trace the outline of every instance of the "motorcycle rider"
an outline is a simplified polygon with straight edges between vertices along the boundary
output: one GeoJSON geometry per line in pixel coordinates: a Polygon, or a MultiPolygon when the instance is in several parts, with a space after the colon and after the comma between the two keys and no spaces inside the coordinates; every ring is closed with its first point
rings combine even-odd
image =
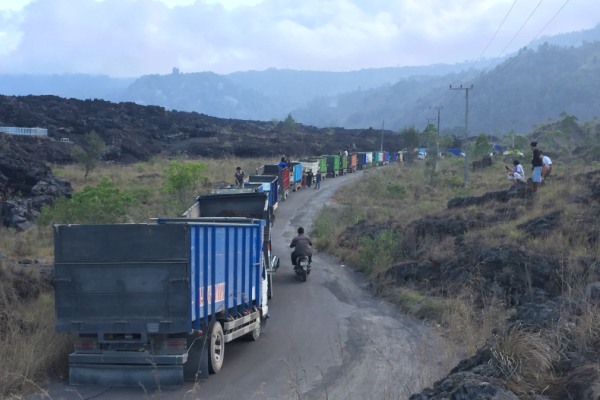
{"type": "Polygon", "coordinates": [[[312,262],[312,254],[311,250],[312,242],[310,238],[304,234],[304,228],[300,226],[297,230],[298,235],[294,238],[290,244],[290,248],[296,248],[292,251],[291,256],[292,265],[295,270],[296,266],[296,261],[299,256],[303,255],[307,255],[309,258],[309,263],[312,262]]]}

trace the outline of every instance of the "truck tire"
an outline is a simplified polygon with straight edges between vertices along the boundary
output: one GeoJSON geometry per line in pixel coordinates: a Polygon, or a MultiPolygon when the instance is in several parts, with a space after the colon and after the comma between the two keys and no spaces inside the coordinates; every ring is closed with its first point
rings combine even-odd
{"type": "Polygon", "coordinates": [[[252,340],[253,341],[257,341],[260,336],[261,332],[261,325],[260,318],[259,316],[258,323],[255,329],[247,335],[248,339],[252,340]]]}
{"type": "Polygon", "coordinates": [[[224,335],[223,330],[221,324],[216,320],[212,325],[210,332],[209,345],[209,371],[214,374],[219,372],[223,364],[225,346],[224,335]]]}
{"type": "Polygon", "coordinates": [[[267,291],[267,297],[268,299],[272,299],[273,295],[272,284],[273,286],[273,275],[269,273],[267,281],[268,282],[267,291]]]}

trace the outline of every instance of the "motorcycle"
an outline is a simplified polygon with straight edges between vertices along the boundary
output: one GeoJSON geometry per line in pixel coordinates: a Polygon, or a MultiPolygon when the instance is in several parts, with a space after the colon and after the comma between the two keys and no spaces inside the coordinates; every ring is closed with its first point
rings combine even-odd
{"type": "Polygon", "coordinates": [[[294,267],[294,271],[297,277],[303,282],[307,280],[307,277],[310,273],[311,269],[311,265],[309,256],[305,255],[301,255],[296,258],[296,264],[294,267]]]}

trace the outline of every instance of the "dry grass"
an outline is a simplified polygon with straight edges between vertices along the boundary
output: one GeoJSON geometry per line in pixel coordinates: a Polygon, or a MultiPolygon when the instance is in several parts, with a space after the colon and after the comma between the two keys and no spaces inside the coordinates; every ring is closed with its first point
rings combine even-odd
{"type": "MultiPolygon", "coordinates": [[[[553,179],[539,189],[530,200],[516,198],[504,203],[492,203],[481,206],[446,210],[447,201],[454,197],[479,196],[485,193],[509,188],[512,184],[505,179],[504,171],[487,170],[470,175],[470,184],[467,188],[457,185],[456,165],[442,163],[442,170],[454,172],[439,176],[431,186],[421,173],[422,165],[394,166],[368,172],[357,185],[340,190],[335,198],[338,204],[356,204],[364,209],[355,213],[371,221],[390,222],[399,222],[405,225],[427,216],[451,216],[462,219],[477,219],[491,222],[486,226],[466,232],[461,240],[471,246],[494,248],[516,246],[530,254],[541,254],[558,262],[562,288],[556,295],[568,302],[581,303],[586,285],[599,279],[597,268],[593,267],[600,257],[600,240],[589,239],[598,237],[597,226],[591,222],[597,220],[598,206],[581,199],[591,198],[589,188],[573,179],[553,179]],[[545,218],[555,212],[560,212],[558,224],[539,235],[532,235],[520,226],[545,218]],[[391,182],[400,183],[404,189],[403,198],[394,198],[380,191],[391,182]]],[[[516,393],[523,393],[534,388],[542,388],[553,380],[553,368],[563,350],[597,351],[600,346],[600,320],[597,307],[589,307],[581,311],[565,310],[565,316],[551,335],[514,328],[508,330],[507,321],[511,312],[498,299],[486,298],[485,292],[473,293],[478,288],[466,286],[463,292],[448,294],[447,298],[432,297],[425,291],[419,292],[407,287],[397,287],[395,281],[378,274],[376,289],[380,295],[396,304],[409,314],[434,322],[457,347],[453,354],[472,355],[495,335],[498,339],[498,346],[494,348],[495,361],[516,393]]],[[[438,264],[455,257],[455,238],[450,236],[440,239],[427,236],[417,242],[411,237],[401,238],[398,244],[414,261],[438,264]]],[[[572,175],[594,170],[588,166],[572,166],[572,175]]],[[[351,265],[359,248],[345,250],[345,256],[351,265]]],[[[343,219],[332,219],[331,223],[337,222],[335,232],[344,232],[343,219]]]]}
{"type": "MultiPolygon", "coordinates": [[[[471,355],[496,333],[502,332],[494,349],[495,363],[513,383],[515,390],[528,389],[529,385],[522,382],[541,382],[551,375],[551,367],[559,353],[567,348],[583,351],[600,347],[600,316],[598,308],[588,307],[575,318],[568,318],[573,312],[565,309],[565,316],[555,330],[547,335],[516,328],[505,330],[508,312],[495,300],[467,288],[446,298],[430,297],[409,288],[399,288],[379,281],[380,294],[397,304],[412,315],[432,321],[456,345],[443,356],[448,365],[459,355],[471,355]],[[474,298],[484,299],[484,306],[476,305],[474,298]]],[[[392,221],[405,225],[426,216],[446,212],[447,201],[458,196],[476,196],[510,187],[502,171],[490,170],[471,174],[469,187],[462,187],[462,166],[452,159],[442,161],[439,176],[430,185],[422,164],[398,165],[368,170],[357,184],[345,187],[336,193],[333,204],[325,206],[313,226],[314,238],[320,249],[341,257],[352,266],[360,259],[360,245],[352,249],[339,249],[338,240],[347,227],[364,220],[385,225],[392,221]]],[[[463,235],[465,243],[478,243],[492,247],[514,243],[533,252],[555,256],[561,260],[562,291],[565,298],[579,300],[587,284],[599,278],[590,265],[589,260],[597,260],[600,255],[600,243],[589,241],[590,220],[594,217],[587,204],[573,201],[573,197],[586,194],[587,188],[573,180],[555,179],[538,190],[532,203],[514,199],[506,204],[482,211],[474,207],[456,210],[457,217],[469,218],[479,212],[483,218],[500,213],[499,222],[488,228],[473,230],[463,235]],[[545,237],[531,237],[517,226],[554,211],[561,210],[564,223],[545,237]]],[[[0,354],[5,362],[0,374],[0,395],[6,396],[17,393],[50,376],[63,374],[69,340],[53,333],[52,297],[46,294],[30,300],[15,302],[5,281],[0,287],[3,304],[2,315],[12,328],[0,337],[0,354]],[[26,328],[32,330],[25,341],[22,330],[26,328]]],[[[131,220],[140,221],[150,216],[173,215],[174,210],[167,204],[161,190],[166,160],[153,159],[148,162],[131,165],[102,165],[92,172],[87,182],[83,182],[83,173],[78,166],[62,166],[57,171],[59,175],[71,181],[76,189],[95,184],[105,177],[121,189],[136,191],[147,198],[139,209],[132,211],[131,220]]],[[[22,233],[0,228],[0,253],[19,259],[28,258],[50,261],[52,256],[52,231],[35,228],[22,233]]],[[[278,161],[270,159],[241,160],[235,159],[213,160],[186,160],[208,163],[207,177],[211,183],[231,183],[235,166],[240,165],[250,176],[259,165],[278,161]]],[[[437,263],[453,256],[455,238],[447,237],[440,240],[429,238],[411,245],[409,238],[399,239],[399,245],[410,245],[420,260],[437,263]]],[[[422,376],[416,378],[426,387],[432,379],[422,376]]],[[[573,175],[590,169],[583,166],[573,168],[573,175]]]]}
{"type": "Polygon", "coordinates": [[[525,383],[529,385],[539,384],[548,380],[549,375],[552,373],[553,365],[558,359],[558,353],[551,339],[546,335],[541,332],[531,332],[516,326],[506,332],[498,337],[497,346],[491,348],[494,359],[495,366],[500,370],[506,380],[517,383],[525,383]]]}
{"type": "MultiPolygon", "coordinates": [[[[0,357],[3,361],[0,366],[0,398],[15,397],[31,389],[52,377],[64,377],[67,372],[67,355],[73,347],[69,336],[54,333],[54,302],[50,287],[46,286],[38,275],[38,264],[51,264],[53,260],[53,243],[52,228],[35,227],[23,232],[18,232],[13,229],[0,228],[0,357]],[[35,263],[23,266],[15,265],[15,260],[31,260],[35,263]]],[[[100,164],[89,176],[87,182],[83,182],[83,170],[77,165],[54,166],[53,173],[70,181],[75,190],[81,190],[87,185],[95,185],[104,178],[108,178],[119,189],[129,191],[144,199],[140,206],[130,211],[129,220],[134,221],[145,221],[150,217],[178,215],[179,210],[174,210],[168,202],[168,197],[160,190],[164,181],[163,174],[168,161],[156,158],[148,162],[128,165],[110,164],[100,164]]],[[[232,183],[235,166],[240,165],[251,175],[256,167],[266,163],[273,163],[278,160],[257,159],[247,160],[230,159],[220,160],[207,159],[203,160],[189,160],[185,162],[205,162],[208,166],[206,176],[215,185],[232,183]]],[[[191,197],[189,203],[195,200],[191,197]]],[[[208,191],[209,187],[202,189],[208,191]]]]}
{"type": "Polygon", "coordinates": [[[0,227],[0,254],[4,254],[12,258],[37,260],[41,262],[51,262],[53,255],[52,231],[48,228],[44,228],[34,227],[24,232],[18,232],[10,228],[0,227]]]}
{"type": "MultiPolygon", "coordinates": [[[[108,178],[111,182],[121,189],[125,189],[133,185],[147,186],[157,188],[162,186],[165,167],[170,160],[154,157],[148,161],[132,164],[101,164],[89,174],[88,180],[84,182],[82,167],[76,164],[59,166],[52,168],[55,174],[71,182],[74,189],[79,190],[88,185],[95,185],[104,178],[108,178]]],[[[206,164],[208,168],[206,172],[206,176],[210,183],[233,183],[233,176],[236,166],[241,166],[247,175],[254,175],[256,168],[262,165],[276,163],[280,160],[261,158],[246,159],[232,158],[217,159],[213,158],[201,158],[199,159],[186,159],[185,162],[206,164]]]]}
{"type": "MultiPolygon", "coordinates": [[[[67,372],[67,356],[72,346],[69,335],[54,334],[54,307],[53,296],[47,293],[42,293],[38,298],[28,302],[17,302],[11,301],[10,308],[1,307],[1,317],[4,328],[0,334],[0,352],[3,361],[0,365],[0,398],[16,395],[33,389],[51,377],[63,378],[67,372]]],[[[6,301],[4,286],[2,286],[1,301],[6,301]]]]}
{"type": "Polygon", "coordinates": [[[576,351],[580,353],[584,353],[597,350],[600,346],[600,306],[588,304],[581,310],[575,318],[573,315],[573,310],[566,308],[554,334],[556,345],[562,351],[576,351]]]}

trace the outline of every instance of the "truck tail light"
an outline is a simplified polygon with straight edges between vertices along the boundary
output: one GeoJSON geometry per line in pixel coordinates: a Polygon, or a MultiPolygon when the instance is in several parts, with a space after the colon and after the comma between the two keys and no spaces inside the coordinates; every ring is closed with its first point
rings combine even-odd
{"type": "Polygon", "coordinates": [[[164,343],[165,349],[172,349],[170,350],[177,349],[186,349],[187,347],[187,342],[186,338],[168,338],[164,343]]]}
{"type": "Polygon", "coordinates": [[[75,351],[80,351],[93,350],[97,349],[97,341],[95,338],[81,337],[75,341],[74,346],[75,351]]]}

